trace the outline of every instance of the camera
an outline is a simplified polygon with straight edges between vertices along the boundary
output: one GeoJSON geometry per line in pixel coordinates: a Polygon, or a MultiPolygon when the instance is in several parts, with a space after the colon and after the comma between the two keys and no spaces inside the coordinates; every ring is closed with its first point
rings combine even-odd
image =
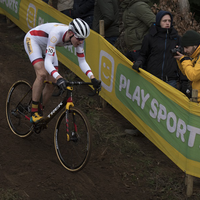
{"type": "Polygon", "coordinates": [[[180,53],[183,54],[184,53],[183,48],[180,46],[177,47],[172,49],[171,48],[171,52],[173,56],[176,56],[178,51],[180,53]]]}

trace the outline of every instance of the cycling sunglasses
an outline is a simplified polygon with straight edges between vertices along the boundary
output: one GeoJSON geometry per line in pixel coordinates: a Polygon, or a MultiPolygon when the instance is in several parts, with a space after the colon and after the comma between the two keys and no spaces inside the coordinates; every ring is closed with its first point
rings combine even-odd
{"type": "Polygon", "coordinates": [[[74,36],[77,40],[82,41],[86,39],[84,38],[78,38],[75,34],[74,36]]]}
{"type": "Polygon", "coordinates": [[[76,38],[77,40],[82,41],[85,39],[83,38],[76,38]]]}

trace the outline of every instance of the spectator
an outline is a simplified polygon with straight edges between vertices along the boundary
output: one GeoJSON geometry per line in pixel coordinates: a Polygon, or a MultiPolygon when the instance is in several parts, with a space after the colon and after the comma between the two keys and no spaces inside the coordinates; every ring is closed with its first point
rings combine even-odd
{"type": "Polygon", "coordinates": [[[72,10],[73,8],[74,0],[57,0],[57,10],[70,17],[71,18],[73,18],[73,10],[72,10]]]}
{"type": "Polygon", "coordinates": [[[150,2],[149,0],[131,0],[133,1],[128,0],[124,0],[120,5],[123,10],[124,10],[123,15],[122,21],[123,21],[125,33],[124,34],[124,39],[126,46],[128,50],[126,54],[125,55],[127,58],[133,62],[137,60],[142,44],[143,39],[146,34],[147,34],[149,29],[151,26],[155,21],[155,14],[151,11],[150,2]]]}
{"type": "Polygon", "coordinates": [[[183,93],[189,98],[191,98],[192,94],[192,88],[191,83],[188,79],[187,76],[183,75],[183,74],[179,68],[179,83],[177,87],[177,89],[181,91],[183,93]]]}
{"type": "Polygon", "coordinates": [[[92,27],[93,20],[94,8],[94,4],[95,0],[74,0],[73,11],[73,17],[76,18],[80,18],[84,20],[88,24],[91,29],[92,27]]]}
{"type": "Polygon", "coordinates": [[[96,0],[95,3],[94,10],[93,29],[95,31],[98,33],[99,33],[99,20],[104,20],[105,35],[105,39],[113,45],[115,44],[115,42],[119,35],[119,22],[118,24],[119,18],[119,13],[118,0],[96,0]]]}
{"type": "Polygon", "coordinates": [[[187,76],[187,77],[192,83],[192,89],[198,90],[198,103],[200,100],[200,45],[200,34],[192,30],[189,30],[185,32],[181,39],[181,46],[184,47],[184,53],[187,55],[183,55],[183,53],[179,52],[176,53],[178,54],[174,57],[177,59],[178,65],[183,74],[187,76]]]}
{"type": "Polygon", "coordinates": [[[133,69],[138,70],[142,65],[144,69],[152,74],[157,77],[166,82],[175,88],[177,88],[178,70],[177,62],[174,58],[172,52],[171,54],[171,49],[175,48],[175,46],[180,44],[180,37],[177,32],[172,26],[173,18],[170,12],[166,11],[160,11],[156,16],[156,23],[152,24],[148,34],[146,34],[142,43],[141,51],[139,57],[133,65],[133,69]]]}

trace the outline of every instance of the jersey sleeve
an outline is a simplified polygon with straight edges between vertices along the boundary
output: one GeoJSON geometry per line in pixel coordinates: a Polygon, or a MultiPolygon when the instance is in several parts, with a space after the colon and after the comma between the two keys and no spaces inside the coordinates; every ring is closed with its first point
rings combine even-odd
{"type": "Polygon", "coordinates": [[[93,74],[90,67],[86,61],[85,57],[84,48],[84,43],[81,44],[77,47],[76,48],[77,57],[78,57],[79,66],[83,72],[84,73],[90,78],[91,74],[92,76],[93,74]]]}
{"type": "Polygon", "coordinates": [[[56,50],[56,44],[58,43],[59,35],[54,32],[52,33],[50,33],[49,36],[47,44],[45,58],[44,62],[45,68],[49,74],[55,78],[56,80],[56,78],[59,74],[53,64],[57,59],[56,50]]]}

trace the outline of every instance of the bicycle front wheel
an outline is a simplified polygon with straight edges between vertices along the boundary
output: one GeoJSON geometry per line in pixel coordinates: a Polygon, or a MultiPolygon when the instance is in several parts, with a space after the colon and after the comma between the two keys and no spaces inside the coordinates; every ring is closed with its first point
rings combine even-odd
{"type": "Polygon", "coordinates": [[[31,122],[29,121],[31,114],[32,91],[31,87],[28,82],[21,80],[16,82],[15,82],[10,89],[7,96],[6,103],[6,116],[8,124],[10,128],[13,133],[20,137],[25,137],[29,136],[32,132],[33,130],[33,126],[31,122]]]}
{"type": "Polygon", "coordinates": [[[87,163],[89,159],[91,150],[91,129],[88,121],[85,115],[82,111],[77,108],[71,106],[69,112],[64,111],[60,116],[57,121],[55,129],[54,137],[54,141],[55,149],[57,156],[62,165],[68,170],[72,172],[75,172],[81,170],[87,163]]]}

